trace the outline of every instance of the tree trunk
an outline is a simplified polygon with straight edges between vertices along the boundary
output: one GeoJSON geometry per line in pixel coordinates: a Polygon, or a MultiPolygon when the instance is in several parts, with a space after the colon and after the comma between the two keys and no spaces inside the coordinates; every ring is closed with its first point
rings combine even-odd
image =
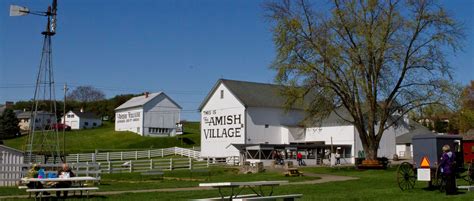
{"type": "Polygon", "coordinates": [[[375,136],[368,133],[365,129],[357,128],[364,150],[365,154],[365,160],[363,161],[363,165],[379,165],[377,158],[377,154],[379,145],[379,142],[376,137],[372,137],[370,136],[375,136]]]}

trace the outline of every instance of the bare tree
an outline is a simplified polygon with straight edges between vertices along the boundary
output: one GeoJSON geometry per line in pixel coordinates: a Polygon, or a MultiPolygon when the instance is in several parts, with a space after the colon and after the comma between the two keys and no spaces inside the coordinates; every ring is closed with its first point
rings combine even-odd
{"type": "Polygon", "coordinates": [[[429,104],[442,102],[449,89],[451,80],[451,69],[445,58],[448,50],[459,50],[463,35],[463,30],[459,25],[442,7],[432,0],[368,0],[364,1],[350,0],[332,0],[329,9],[325,12],[304,0],[294,1],[285,0],[264,4],[271,23],[277,52],[277,56],[272,66],[277,72],[276,81],[288,87],[282,92],[287,98],[288,105],[301,103],[303,99],[311,101],[306,105],[308,113],[307,120],[321,120],[338,108],[343,108],[349,113],[349,117],[339,116],[354,125],[359,135],[368,160],[375,161],[380,140],[385,130],[396,124],[397,120],[412,109],[429,104]]]}
{"type": "Polygon", "coordinates": [[[82,102],[89,102],[93,101],[104,100],[105,99],[105,95],[102,91],[91,86],[79,86],[76,88],[68,94],[67,99],[82,102]]]}

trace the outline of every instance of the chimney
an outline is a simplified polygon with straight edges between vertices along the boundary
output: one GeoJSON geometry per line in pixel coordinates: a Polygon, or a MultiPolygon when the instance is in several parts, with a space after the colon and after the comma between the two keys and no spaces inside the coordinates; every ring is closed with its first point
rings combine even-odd
{"type": "Polygon", "coordinates": [[[6,101],[5,103],[5,107],[9,109],[13,108],[14,103],[10,101],[6,101]]]}
{"type": "Polygon", "coordinates": [[[84,110],[81,106],[80,112],[83,113],[84,111],[84,110]]]}
{"type": "Polygon", "coordinates": [[[149,92],[145,92],[144,94],[146,99],[147,98],[149,97],[149,92]]]}

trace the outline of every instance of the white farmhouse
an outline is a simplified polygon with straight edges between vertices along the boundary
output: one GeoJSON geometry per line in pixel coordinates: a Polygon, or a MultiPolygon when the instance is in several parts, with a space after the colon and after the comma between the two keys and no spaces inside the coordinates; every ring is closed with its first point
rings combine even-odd
{"type": "Polygon", "coordinates": [[[131,131],[143,136],[172,136],[176,135],[176,127],[180,120],[180,113],[182,108],[179,105],[163,92],[156,93],[145,93],[144,95],[133,98],[116,108],[115,121],[115,131],[131,131]]]}
{"type": "MultiPolygon", "coordinates": [[[[326,119],[316,125],[303,125],[302,122],[305,116],[305,112],[302,107],[294,106],[288,110],[284,109],[285,98],[280,95],[282,86],[278,85],[221,79],[215,85],[199,107],[201,114],[201,156],[213,158],[239,157],[243,160],[254,162],[261,161],[270,164],[272,155],[277,152],[283,155],[288,160],[296,159],[296,152],[302,152],[309,164],[317,164],[322,162],[328,152],[339,152],[342,156],[341,163],[354,163],[357,156],[363,149],[357,131],[354,126],[342,120],[338,115],[345,115],[342,109],[337,115],[333,113],[326,119]]],[[[396,137],[408,132],[409,128],[404,124],[397,127],[389,128],[382,138],[378,153],[380,157],[392,158],[396,151],[396,137]]]]}
{"type": "MultiPolygon", "coordinates": [[[[56,117],[53,113],[45,111],[37,111],[35,121],[34,120],[35,129],[47,128],[54,124],[56,120],[56,117]]],[[[33,124],[32,120],[31,122],[31,117],[32,119],[34,115],[35,114],[30,111],[22,111],[24,112],[20,112],[16,115],[19,121],[19,126],[21,130],[30,130],[30,129],[33,124]]]]}
{"type": "Polygon", "coordinates": [[[76,129],[94,128],[102,125],[102,121],[100,117],[91,112],[86,112],[82,109],[78,111],[69,111],[66,115],[61,118],[61,122],[60,123],[64,122],[67,125],[71,127],[71,129],[76,129]]]}

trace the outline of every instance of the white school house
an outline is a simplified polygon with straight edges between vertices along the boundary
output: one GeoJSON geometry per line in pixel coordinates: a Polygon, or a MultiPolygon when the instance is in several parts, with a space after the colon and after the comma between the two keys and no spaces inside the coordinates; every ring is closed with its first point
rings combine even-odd
{"type": "MultiPolygon", "coordinates": [[[[287,159],[295,159],[297,151],[303,152],[307,159],[316,159],[305,161],[314,164],[321,163],[328,149],[337,150],[342,156],[341,163],[354,163],[356,158],[363,149],[357,132],[354,126],[342,120],[337,115],[332,114],[317,125],[301,125],[305,115],[305,111],[297,106],[288,110],[284,109],[285,98],[280,95],[281,86],[279,85],[220,79],[211,90],[200,106],[201,118],[201,157],[215,158],[238,157],[244,160],[255,162],[259,161],[270,162],[272,157],[272,152],[276,150],[284,154],[287,159]]],[[[408,124],[402,124],[395,128],[389,128],[382,138],[378,153],[379,157],[386,157],[391,159],[396,152],[396,137],[410,132],[408,124]]]]}

